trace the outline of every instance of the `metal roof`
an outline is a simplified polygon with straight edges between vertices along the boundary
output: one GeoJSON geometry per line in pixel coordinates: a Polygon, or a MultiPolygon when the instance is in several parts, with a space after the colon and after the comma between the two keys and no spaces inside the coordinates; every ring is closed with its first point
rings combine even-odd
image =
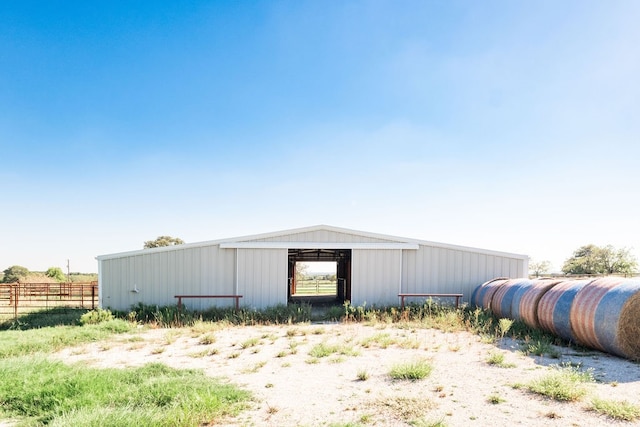
{"type": "Polygon", "coordinates": [[[316,225],[314,226],[236,237],[155,248],[151,248],[125,252],[101,255],[95,258],[99,261],[109,259],[185,249],[218,245],[222,248],[283,248],[300,249],[305,248],[328,249],[416,249],[420,246],[426,246],[508,257],[519,259],[528,259],[527,255],[504,252],[415,239],[388,235],[344,228],[327,225],[316,225]],[[261,242],[256,240],[281,237],[289,235],[315,231],[326,231],[349,234],[383,240],[388,242],[357,243],[339,242],[334,243],[318,242],[289,242],[285,241],[261,242]]]}

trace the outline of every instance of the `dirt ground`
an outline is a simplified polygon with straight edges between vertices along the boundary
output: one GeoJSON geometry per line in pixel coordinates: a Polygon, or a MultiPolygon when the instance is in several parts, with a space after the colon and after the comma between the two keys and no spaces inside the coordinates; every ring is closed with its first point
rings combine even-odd
{"type": "Polygon", "coordinates": [[[354,425],[371,426],[431,425],[439,422],[448,426],[594,426],[640,424],[612,420],[587,409],[592,398],[624,400],[640,406],[640,365],[599,352],[580,353],[568,348],[557,348],[562,357],[556,359],[523,355],[517,342],[506,340],[496,343],[481,342],[480,337],[466,332],[448,333],[430,329],[407,329],[392,325],[314,324],[283,326],[227,327],[209,331],[199,328],[141,330],[137,333],[64,350],[54,355],[67,363],[81,363],[99,367],[125,367],[160,362],[176,368],[196,368],[252,392],[254,397],[251,408],[236,418],[225,420],[223,426],[309,426],[354,425]],[[525,384],[543,375],[560,363],[570,363],[583,369],[591,369],[597,381],[589,386],[589,395],[579,402],[561,403],[531,394],[523,389],[514,388],[513,384],[525,384]],[[390,379],[389,372],[394,365],[427,360],[434,368],[426,379],[412,381],[390,379]],[[487,364],[487,357],[500,351],[514,367],[503,368],[487,364]],[[325,357],[311,357],[310,351],[320,343],[338,350],[325,357]]]}

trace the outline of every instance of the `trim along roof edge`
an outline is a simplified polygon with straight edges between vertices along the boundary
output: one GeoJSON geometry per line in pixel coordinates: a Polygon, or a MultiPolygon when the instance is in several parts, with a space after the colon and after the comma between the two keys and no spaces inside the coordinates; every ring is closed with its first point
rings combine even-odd
{"type": "MultiPolygon", "coordinates": [[[[253,240],[269,238],[307,232],[311,232],[323,230],[357,235],[365,237],[375,238],[383,240],[387,240],[391,243],[419,245],[486,254],[505,257],[528,260],[529,256],[522,254],[511,253],[444,243],[421,240],[368,232],[326,225],[316,225],[313,226],[279,231],[245,236],[207,241],[182,244],[156,248],[142,249],[124,252],[101,255],[96,257],[97,261],[140,255],[187,249],[224,244],[229,244],[245,242],[249,242],[253,240]]],[[[282,242],[292,245],[296,245],[296,242],[282,242]]],[[[352,245],[355,249],[358,244],[354,243],[352,245]]],[[[336,246],[331,248],[338,249],[336,246]]],[[[277,242],[269,242],[273,244],[277,242]]]]}

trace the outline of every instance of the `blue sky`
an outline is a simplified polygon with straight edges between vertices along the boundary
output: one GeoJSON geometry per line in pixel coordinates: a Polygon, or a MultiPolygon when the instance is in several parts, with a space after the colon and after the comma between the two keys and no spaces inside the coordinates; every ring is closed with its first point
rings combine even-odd
{"type": "Polygon", "coordinates": [[[639,200],[640,116],[640,3],[635,1],[374,1],[128,2],[36,1],[25,0],[0,2],[0,188],[4,201],[0,215],[0,270],[16,264],[38,271],[70,261],[71,271],[97,271],[96,255],[139,249],[145,241],[166,234],[194,242],[322,224],[531,255],[534,260],[550,260],[557,270],[578,246],[590,243],[640,249],[639,200]]]}

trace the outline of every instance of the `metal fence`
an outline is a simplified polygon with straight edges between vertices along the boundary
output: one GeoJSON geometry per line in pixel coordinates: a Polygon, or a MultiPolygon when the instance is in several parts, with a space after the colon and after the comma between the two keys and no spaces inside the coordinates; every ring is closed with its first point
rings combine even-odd
{"type": "Polygon", "coordinates": [[[98,282],[72,282],[68,283],[0,283],[0,318],[12,317],[17,318],[20,314],[59,307],[95,309],[98,305],[98,282]]]}

